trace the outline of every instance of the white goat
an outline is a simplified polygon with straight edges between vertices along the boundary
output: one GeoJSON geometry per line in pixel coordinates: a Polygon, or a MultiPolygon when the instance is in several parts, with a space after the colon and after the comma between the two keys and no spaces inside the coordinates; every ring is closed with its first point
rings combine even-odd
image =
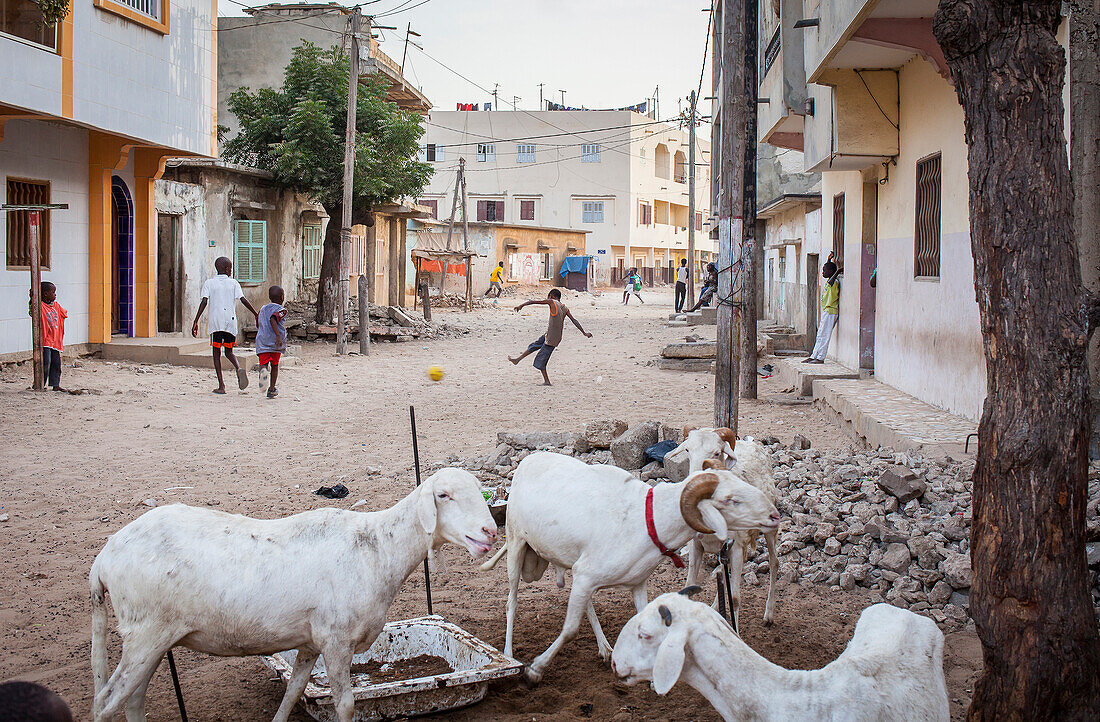
{"type": "Polygon", "coordinates": [[[496,527],[474,476],[454,468],[439,470],[394,507],[370,514],[327,508],[269,521],[179,504],[151,510],[112,535],[92,566],[90,576],[93,613],[92,661],[95,689],[93,716],[96,721],[112,719],[124,706],[127,722],[143,721],[146,685],[165,653],[176,645],[220,656],[258,655],[298,649],[292,676],[274,721],[285,722],[303,690],[318,656],[323,653],[339,721],[350,722],[354,716],[349,669],[354,652],[366,650],[380,633],[399,587],[431,550],[447,542],[465,546],[475,558],[486,554],[496,537],[496,527]],[[109,591],[123,643],[122,659],[109,680],[106,643],[107,625],[105,594],[109,591]]]}
{"type": "MultiPolygon", "coordinates": [[[[729,530],[775,529],[779,522],[778,512],[763,494],[727,470],[695,473],[681,483],[664,483],[652,488],[623,470],[607,465],[588,465],[571,457],[542,451],[525,457],[515,472],[509,495],[505,546],[481,568],[488,571],[507,552],[509,587],[505,654],[512,655],[513,629],[520,578],[529,583],[541,577],[549,563],[559,570],[573,569],[573,580],[563,629],[551,646],[528,665],[527,680],[536,684],[564,643],[575,636],[583,614],[587,613],[604,660],[609,659],[612,649],[602,631],[591,601],[596,590],[622,585],[632,590],[637,611],[647,602],[646,582],[667,551],[681,547],[697,532],[727,536],[729,530]],[[651,494],[653,528],[664,552],[647,530],[647,495],[651,494]]],[[[564,584],[559,571],[559,587],[564,584]]]]}
{"type": "MultiPolygon", "coordinates": [[[[747,482],[764,493],[773,504],[777,503],[778,493],[774,482],[771,460],[764,445],[750,437],[741,440],[728,428],[696,428],[685,425],[683,442],[665,457],[674,458],[687,454],[690,472],[713,468],[726,468],[737,473],[747,482]]],[[[736,629],[739,614],[741,577],[745,560],[755,556],[759,533],[755,530],[735,533],[730,558],[732,612],[736,629]]],[[[704,552],[718,553],[723,542],[712,535],[696,535],[691,541],[686,582],[689,586],[702,584],[701,570],[704,552]]],[[[763,619],[765,624],[771,624],[774,616],[774,597],[778,566],[777,551],[778,528],[764,532],[769,561],[769,587],[763,619]]]]}
{"type": "Polygon", "coordinates": [[[625,625],[616,642],[612,660],[613,671],[629,684],[651,680],[653,689],[663,696],[680,678],[701,693],[725,720],[783,721],[792,720],[843,720],[847,722],[924,722],[949,720],[949,707],[942,665],[943,635],[931,619],[884,603],[869,607],[861,613],[852,640],[838,658],[819,671],[788,670],[771,663],[744,643],[714,609],[676,593],[659,596],[625,625]]]}

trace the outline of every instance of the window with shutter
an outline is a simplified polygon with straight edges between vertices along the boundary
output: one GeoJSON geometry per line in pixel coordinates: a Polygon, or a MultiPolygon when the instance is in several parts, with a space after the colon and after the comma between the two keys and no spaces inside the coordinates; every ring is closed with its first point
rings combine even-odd
{"type": "Polygon", "coordinates": [[[639,224],[647,226],[652,224],[652,206],[648,203],[641,203],[639,216],[640,216],[639,224]]]}
{"type": "Polygon", "coordinates": [[[540,272],[540,280],[548,281],[553,279],[554,264],[553,261],[553,254],[544,252],[539,255],[541,255],[540,272]]]}
{"type": "Polygon", "coordinates": [[[425,154],[425,160],[428,162],[440,162],[444,161],[444,146],[430,143],[426,145],[425,154]]]}
{"type": "Polygon", "coordinates": [[[587,223],[604,223],[604,205],[602,201],[584,201],[582,204],[582,222],[587,223]]]}
{"type": "Polygon", "coordinates": [[[600,144],[582,144],[581,149],[581,156],[582,162],[589,163],[596,163],[600,162],[600,144]]]}
{"type": "Polygon", "coordinates": [[[520,200],[520,220],[535,221],[535,200],[520,200]]]}
{"type": "Polygon", "coordinates": [[[504,220],[504,201],[499,201],[481,200],[477,202],[477,221],[500,222],[504,220]]]}
{"type": "Polygon", "coordinates": [[[477,212],[476,216],[478,221],[486,221],[488,216],[488,209],[489,201],[478,200],[477,203],[477,212]]]}
{"type": "Polygon", "coordinates": [[[491,144],[477,144],[476,160],[480,162],[493,162],[495,159],[495,145],[490,143],[491,144]]]}
{"type": "Polygon", "coordinates": [[[234,227],[234,269],[237,280],[243,283],[262,283],[266,277],[266,221],[237,220],[234,227]]]}
{"type": "Polygon", "coordinates": [[[322,250],[321,227],[317,225],[304,225],[303,230],[303,279],[314,279],[319,278],[322,258],[322,250]]]}
{"type": "MultiPolygon", "coordinates": [[[[8,269],[22,269],[29,268],[31,260],[30,249],[30,211],[9,211],[7,215],[6,252],[6,264],[8,269]]],[[[12,205],[44,205],[50,203],[50,183],[43,181],[37,181],[8,178],[7,183],[6,203],[12,205]]],[[[42,270],[49,270],[51,254],[50,211],[39,212],[39,260],[42,270]]]]}
{"type": "Polygon", "coordinates": [[[504,222],[505,208],[505,203],[502,201],[495,201],[493,204],[494,211],[492,220],[500,222],[504,222]]]}
{"type": "Polygon", "coordinates": [[[528,163],[535,162],[535,158],[536,146],[533,144],[517,144],[517,163],[528,163]]]}
{"type": "Polygon", "coordinates": [[[695,231],[701,231],[703,226],[703,213],[697,212],[694,219],[695,225],[695,231]]]}
{"type": "Polygon", "coordinates": [[[936,154],[918,162],[916,166],[916,191],[914,273],[914,277],[938,278],[940,274],[940,242],[941,154],[936,154]]]}
{"type": "Polygon", "coordinates": [[[843,267],[844,249],[844,222],[845,218],[844,205],[844,193],[834,196],[833,203],[833,230],[832,245],[833,259],[838,267],[843,267]]]}

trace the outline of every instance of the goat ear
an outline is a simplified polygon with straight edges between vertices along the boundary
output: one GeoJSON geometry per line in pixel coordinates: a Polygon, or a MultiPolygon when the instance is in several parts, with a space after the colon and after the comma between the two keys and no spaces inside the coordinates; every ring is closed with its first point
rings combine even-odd
{"type": "Polygon", "coordinates": [[[714,530],[714,534],[720,539],[724,540],[728,538],[728,528],[724,517],[717,508],[714,501],[707,499],[700,503],[698,507],[703,520],[710,529],[714,530]]]}
{"type": "Polygon", "coordinates": [[[685,660],[686,633],[682,627],[671,631],[661,643],[656,654],[652,674],[652,685],[655,692],[661,695],[667,694],[678,680],[685,660]]]}
{"type": "Polygon", "coordinates": [[[428,481],[421,485],[421,491],[417,506],[417,514],[418,520],[426,534],[434,537],[437,521],[436,501],[435,499],[434,486],[429,479],[428,481]]]}

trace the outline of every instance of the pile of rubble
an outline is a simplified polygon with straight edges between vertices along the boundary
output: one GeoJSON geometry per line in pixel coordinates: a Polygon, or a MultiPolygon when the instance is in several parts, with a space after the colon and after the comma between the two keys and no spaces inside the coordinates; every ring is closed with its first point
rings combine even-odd
{"type": "MultiPolygon", "coordinates": [[[[436,287],[429,287],[429,301],[432,308],[465,309],[465,294],[447,291],[442,291],[436,287]]],[[[472,308],[476,309],[481,308],[488,308],[493,305],[490,301],[478,295],[474,295],[472,299],[472,308]]]]}
{"type": "MultiPolygon", "coordinates": [[[[779,510],[785,519],[779,536],[779,577],[783,583],[822,584],[836,590],[869,589],[873,599],[924,613],[948,629],[966,625],[971,578],[969,536],[971,522],[973,462],[895,452],[888,449],[813,449],[806,438],[799,436],[787,447],[774,437],[762,438],[773,460],[779,510]]],[[[582,432],[500,432],[495,451],[469,460],[449,459],[478,475],[495,502],[506,500],[510,480],[520,460],[539,449],[569,454],[589,463],[609,463],[631,471],[650,484],[683,478],[683,468],[666,468],[656,461],[646,464],[645,449],[661,440],[681,440],[681,429],[650,421],[630,427],[621,420],[592,421],[582,432]]],[[[1100,620],[1100,461],[1090,464],[1087,549],[1094,605],[1100,620]]],[[[768,562],[762,543],[757,557],[745,565],[744,582],[750,585],[766,583],[768,562]]]]}
{"type": "MultiPolygon", "coordinates": [[[[372,340],[399,342],[422,339],[457,337],[469,333],[468,329],[436,321],[426,321],[421,314],[395,306],[380,306],[370,303],[370,332],[372,340]]],[[[288,302],[286,306],[288,311],[285,323],[289,337],[310,341],[320,340],[335,341],[336,324],[317,324],[314,319],[316,311],[314,304],[303,302],[288,302]]],[[[347,317],[349,339],[357,339],[359,332],[359,313],[354,304],[347,317]]]]}

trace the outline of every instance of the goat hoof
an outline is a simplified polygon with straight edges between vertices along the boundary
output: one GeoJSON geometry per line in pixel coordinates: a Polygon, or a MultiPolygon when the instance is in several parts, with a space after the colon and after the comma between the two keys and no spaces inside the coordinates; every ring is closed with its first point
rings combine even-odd
{"type": "Polygon", "coordinates": [[[539,685],[543,676],[541,672],[537,672],[528,667],[524,677],[527,688],[533,688],[539,685]]]}

